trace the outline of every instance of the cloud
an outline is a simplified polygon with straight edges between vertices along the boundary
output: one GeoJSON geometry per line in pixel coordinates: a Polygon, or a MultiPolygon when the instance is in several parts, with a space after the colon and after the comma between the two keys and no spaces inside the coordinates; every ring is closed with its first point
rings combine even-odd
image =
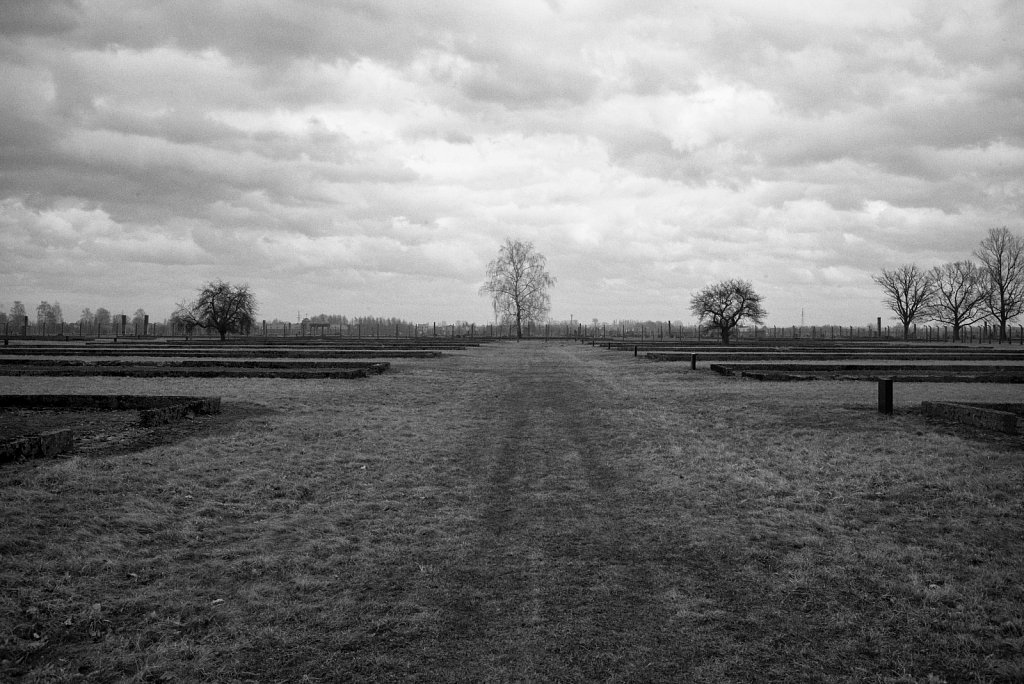
{"type": "Polygon", "coordinates": [[[349,0],[141,3],[118,0],[41,2],[4,8],[0,23],[0,300],[58,299],[69,307],[145,308],[156,316],[213,277],[252,283],[265,315],[292,318],[296,307],[351,313],[489,321],[490,308],[476,293],[486,265],[505,236],[528,238],[546,255],[559,283],[553,294],[554,316],[592,318],[684,317],[689,293],[714,279],[743,275],[769,294],[769,310],[787,325],[805,308],[821,320],[859,324],[881,314],[871,273],[904,261],[935,263],[966,258],[990,226],[1024,230],[1024,130],[1020,84],[1024,78],[1024,10],[1015,3],[803,2],[698,1],[679,8],[648,0],[628,4],[592,0],[406,3],[349,0]]]}

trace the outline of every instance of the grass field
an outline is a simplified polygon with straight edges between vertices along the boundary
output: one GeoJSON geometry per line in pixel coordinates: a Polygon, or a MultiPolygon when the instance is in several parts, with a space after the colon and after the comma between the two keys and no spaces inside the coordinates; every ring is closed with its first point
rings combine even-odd
{"type": "Polygon", "coordinates": [[[430,360],[396,360],[387,374],[356,381],[255,379],[5,378],[1,391],[221,395],[225,413],[193,420],[173,444],[0,467],[0,681],[692,681],[1021,682],[1024,674],[1024,440],[928,421],[913,410],[923,398],[1022,403],[1020,386],[898,384],[894,417],[877,414],[875,385],[851,382],[762,384],[577,344],[502,343],[430,360]]]}

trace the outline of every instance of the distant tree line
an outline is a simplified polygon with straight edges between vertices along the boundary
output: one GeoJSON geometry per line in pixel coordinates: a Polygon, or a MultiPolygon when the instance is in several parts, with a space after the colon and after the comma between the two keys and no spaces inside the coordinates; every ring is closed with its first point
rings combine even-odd
{"type": "MultiPolygon", "coordinates": [[[[199,329],[217,333],[223,341],[231,333],[248,335],[257,334],[275,329],[291,330],[292,322],[273,319],[266,328],[256,320],[257,302],[255,295],[248,284],[233,285],[220,280],[210,282],[198,289],[196,298],[179,303],[171,318],[172,329],[175,334],[193,335],[199,329]]],[[[342,315],[322,313],[311,317],[307,316],[294,324],[301,335],[326,334],[333,328],[339,333],[351,333],[355,331],[367,335],[397,335],[402,332],[408,335],[422,334],[426,332],[423,325],[416,325],[399,318],[365,316],[352,318],[342,315]]],[[[470,325],[459,323],[460,331],[470,325]]],[[[448,323],[442,323],[442,328],[448,328],[448,323]]]]}
{"type": "Polygon", "coordinates": [[[960,341],[962,328],[990,321],[998,328],[1000,342],[1007,341],[1007,325],[1024,312],[1024,237],[1014,235],[1005,227],[990,229],[973,254],[977,261],[966,260],[947,263],[924,270],[915,264],[904,264],[873,276],[874,281],[882,288],[884,302],[903,326],[904,340],[909,337],[910,326],[918,321],[930,321],[951,326],[954,341],[960,341]]]}
{"type": "Polygon", "coordinates": [[[371,329],[381,328],[382,330],[405,329],[413,327],[417,324],[395,317],[363,316],[350,317],[337,314],[322,314],[302,319],[302,325],[314,324],[319,325],[329,325],[344,330],[360,327],[371,329]]]}
{"type": "MultiPolygon", "coordinates": [[[[99,307],[94,311],[87,307],[82,310],[77,320],[69,320],[64,316],[60,302],[50,303],[44,300],[35,309],[35,317],[30,316],[23,302],[15,300],[7,312],[0,310],[0,329],[9,330],[12,326],[16,328],[22,325],[26,320],[40,332],[45,331],[52,332],[58,329],[62,324],[77,328],[76,332],[91,334],[115,333],[119,331],[120,320],[115,318],[107,308],[99,307]]],[[[126,328],[131,331],[139,330],[143,332],[142,328],[145,323],[147,315],[144,309],[138,308],[130,318],[126,318],[126,328]]]]}

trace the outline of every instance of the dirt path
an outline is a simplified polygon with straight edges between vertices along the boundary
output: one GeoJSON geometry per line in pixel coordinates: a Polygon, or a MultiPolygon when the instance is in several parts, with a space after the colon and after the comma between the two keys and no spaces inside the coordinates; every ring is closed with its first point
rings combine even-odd
{"type": "Polygon", "coordinates": [[[625,679],[669,679],[683,671],[690,655],[664,595],[669,575],[686,563],[678,526],[665,531],[648,527],[647,507],[658,505],[655,497],[638,490],[629,467],[636,455],[629,453],[627,415],[615,390],[572,346],[525,343],[488,350],[474,403],[480,427],[461,451],[472,464],[475,515],[460,553],[443,564],[440,641],[489,656],[478,662],[480,676],[501,671],[499,679],[530,680],[550,679],[597,680],[612,674],[625,679]]]}

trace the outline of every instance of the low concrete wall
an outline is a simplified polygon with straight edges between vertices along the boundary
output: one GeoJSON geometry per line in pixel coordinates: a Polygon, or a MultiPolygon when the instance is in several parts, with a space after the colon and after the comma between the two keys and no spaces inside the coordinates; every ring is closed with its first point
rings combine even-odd
{"type": "Polygon", "coordinates": [[[175,403],[166,406],[140,410],[140,424],[145,427],[162,424],[178,420],[189,414],[212,414],[220,412],[221,397],[207,397],[203,398],[195,398],[187,401],[175,403]]]}
{"type": "Polygon", "coordinates": [[[325,366],[316,368],[248,368],[229,366],[192,367],[186,366],[115,364],[81,364],[73,365],[15,364],[0,363],[0,376],[73,377],[93,376],[151,378],[164,377],[183,377],[206,378],[218,377],[235,378],[331,379],[354,379],[384,372],[387,368],[387,363],[376,363],[360,364],[357,368],[346,367],[338,369],[325,366]]]}
{"type": "Polygon", "coordinates": [[[74,438],[73,431],[69,429],[64,429],[22,438],[6,443],[0,444],[0,463],[4,463],[36,458],[50,457],[73,449],[74,438]]]}
{"type": "Polygon", "coordinates": [[[174,405],[185,403],[206,402],[203,406],[210,409],[198,411],[204,413],[215,413],[220,411],[220,397],[206,397],[171,395],[112,395],[56,394],[8,395],[0,394],[0,407],[31,409],[59,409],[80,410],[84,409],[103,410],[136,410],[159,409],[174,405]]]}
{"type": "Polygon", "coordinates": [[[1018,426],[1019,419],[1016,414],[999,410],[995,406],[989,407],[948,402],[933,402],[927,401],[922,403],[922,409],[925,415],[942,418],[974,426],[998,431],[1010,434],[1020,434],[1018,426]]]}
{"type": "Polygon", "coordinates": [[[758,372],[742,371],[740,377],[755,379],[761,381],[786,382],[799,381],[811,381],[818,380],[817,376],[802,374],[804,375],[773,372],[758,372]]]}

